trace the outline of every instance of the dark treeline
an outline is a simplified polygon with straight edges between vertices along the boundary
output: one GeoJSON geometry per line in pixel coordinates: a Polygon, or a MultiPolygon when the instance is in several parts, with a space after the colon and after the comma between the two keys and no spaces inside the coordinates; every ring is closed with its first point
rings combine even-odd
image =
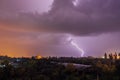
{"type": "Polygon", "coordinates": [[[5,67],[0,67],[0,80],[120,80],[120,75],[119,77],[120,71],[120,60],[99,59],[89,58],[58,58],[53,57],[49,58],[43,58],[38,60],[36,59],[22,59],[17,62],[17,61],[13,63],[19,64],[17,66],[13,66],[10,62],[9,60],[3,60],[1,63],[1,65],[5,65],[5,67]],[[76,68],[72,63],[83,64],[91,65],[91,67],[87,68],[76,68]],[[57,63],[64,63],[62,62],[69,63],[67,66],[62,65],[57,63]]]}

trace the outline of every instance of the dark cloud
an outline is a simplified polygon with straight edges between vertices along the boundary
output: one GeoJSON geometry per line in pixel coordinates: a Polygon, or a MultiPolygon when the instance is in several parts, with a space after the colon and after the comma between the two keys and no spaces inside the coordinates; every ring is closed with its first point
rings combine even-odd
{"type": "MultiPolygon", "coordinates": [[[[51,8],[48,13],[40,14],[42,15],[37,14],[25,13],[20,14],[11,18],[12,17],[8,17],[4,20],[8,20],[5,22],[11,22],[12,20],[12,24],[20,25],[20,26],[16,28],[20,29],[35,30],[42,32],[49,32],[62,33],[66,33],[83,36],[84,35],[94,35],[102,33],[115,32],[119,32],[120,30],[120,15],[119,17],[120,12],[119,7],[120,9],[120,4],[119,6],[120,1],[118,0],[79,0],[77,5],[75,6],[73,3],[74,0],[54,0],[53,4],[51,8]]],[[[12,27],[15,28],[17,27],[12,27]]]]}
{"type": "Polygon", "coordinates": [[[113,1],[115,0],[109,0],[103,1],[105,0],[95,0],[97,1],[91,0],[80,0],[79,4],[76,6],[75,7],[72,3],[72,0],[55,0],[53,4],[53,8],[51,10],[48,14],[47,17],[43,17],[45,18],[44,24],[45,23],[47,28],[48,26],[50,31],[51,30],[65,33],[69,33],[77,35],[84,35],[97,34],[102,33],[113,32],[120,31],[120,15],[119,17],[120,9],[119,11],[120,6],[119,5],[120,1],[119,0],[113,1]],[[64,4],[65,3],[67,4],[64,4]]]}

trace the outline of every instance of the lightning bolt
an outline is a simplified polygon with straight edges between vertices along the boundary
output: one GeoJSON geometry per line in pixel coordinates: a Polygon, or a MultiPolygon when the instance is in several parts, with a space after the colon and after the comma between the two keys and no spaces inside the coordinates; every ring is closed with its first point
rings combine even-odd
{"type": "Polygon", "coordinates": [[[84,50],[79,47],[70,36],[68,39],[69,42],[70,40],[71,45],[78,49],[81,53],[81,57],[85,56],[84,55],[84,50]]]}

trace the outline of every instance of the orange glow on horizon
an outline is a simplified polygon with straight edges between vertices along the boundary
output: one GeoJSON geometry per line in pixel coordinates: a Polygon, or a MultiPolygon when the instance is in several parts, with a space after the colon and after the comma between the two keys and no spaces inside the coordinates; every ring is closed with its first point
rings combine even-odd
{"type": "Polygon", "coordinates": [[[41,59],[43,57],[41,56],[36,56],[36,59],[41,59]]]}
{"type": "Polygon", "coordinates": [[[30,57],[29,53],[28,55],[27,53],[28,52],[22,49],[16,45],[7,43],[5,44],[6,43],[1,43],[0,48],[0,55],[6,55],[10,57],[30,57]]]}

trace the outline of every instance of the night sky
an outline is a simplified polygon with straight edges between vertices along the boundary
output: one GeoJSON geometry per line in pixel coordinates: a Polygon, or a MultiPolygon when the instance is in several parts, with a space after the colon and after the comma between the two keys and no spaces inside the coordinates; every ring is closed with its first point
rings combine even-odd
{"type": "Polygon", "coordinates": [[[92,56],[99,57],[103,56],[105,52],[120,52],[120,0],[67,0],[0,0],[0,54],[2,55],[6,55],[14,57],[27,56],[33,56],[37,55],[46,56],[70,56],[80,57],[81,53],[78,49],[74,47],[68,39],[70,36],[72,39],[76,44],[78,46],[85,52],[84,56],[92,56]]]}

